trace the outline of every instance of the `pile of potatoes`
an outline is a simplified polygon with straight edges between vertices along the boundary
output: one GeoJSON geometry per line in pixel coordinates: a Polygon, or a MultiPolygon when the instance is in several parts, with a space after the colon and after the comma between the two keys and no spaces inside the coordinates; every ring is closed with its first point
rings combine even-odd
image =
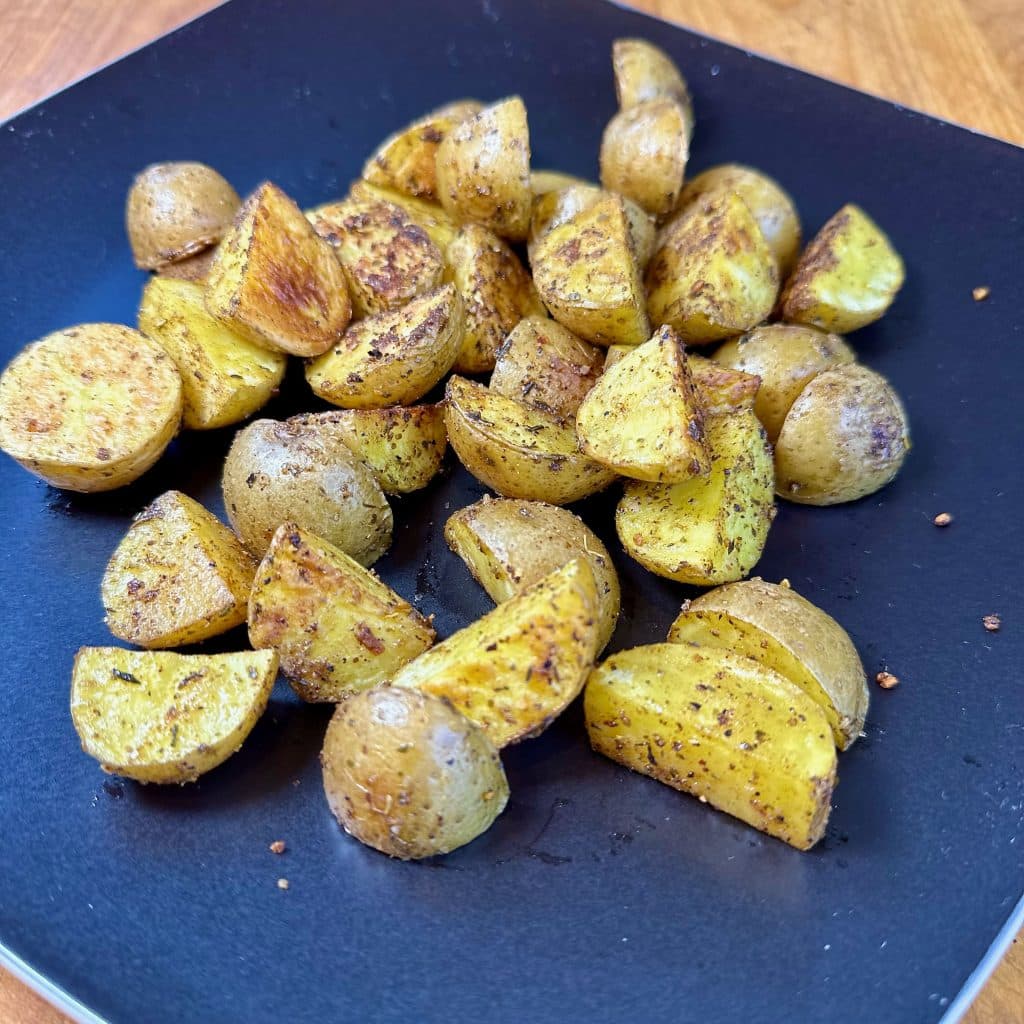
{"type": "Polygon", "coordinates": [[[845,335],[882,317],[903,284],[904,265],[881,228],[858,206],[844,205],[805,246],[794,200],[767,174],[732,163],[686,178],[695,112],[684,78],[669,56],[643,39],[619,39],[611,54],[619,109],[604,130],[597,183],[532,167],[528,114],[521,98],[449,103],[384,140],[346,196],[304,211],[274,183],[264,182],[243,201],[217,171],[195,162],[151,165],[135,179],[127,199],[126,224],[136,265],[153,273],[144,288],[136,328],[85,323],[29,344],[0,376],[0,447],[51,485],[89,493],[127,485],[153,465],[179,431],[230,427],[252,418],[279,389],[290,357],[302,358],[310,392],[336,409],[251,422],[236,433],[222,473],[229,529],[188,496],[171,490],[140,513],[112,557],[101,586],[108,624],[114,636],[147,649],[83,648],[75,664],[71,710],[85,748],[110,770],[147,782],[190,781],[235,751],[262,712],[279,667],[302,699],[338,704],[323,749],[325,787],[333,813],[356,838],[400,858],[450,851],[489,827],[508,799],[498,750],[540,732],[585,688],[586,723],[595,750],[700,798],[802,849],[821,837],[836,776],[836,754],[859,735],[868,706],[864,670],[839,624],[787,588],[751,579],[776,513],[775,496],[818,506],[859,499],[893,480],[910,447],[906,413],[889,382],[859,362],[845,335]],[[437,644],[432,623],[368,569],[391,545],[391,496],[424,489],[441,469],[449,442],[461,464],[498,495],[451,515],[444,536],[498,605],[490,614],[437,644]],[[717,588],[685,606],[666,643],[616,653],[594,667],[616,628],[620,588],[610,553],[581,519],[562,507],[621,482],[614,526],[625,552],[653,573],[685,584],[717,588]],[[246,623],[253,652],[217,656],[169,652],[246,623]]]}

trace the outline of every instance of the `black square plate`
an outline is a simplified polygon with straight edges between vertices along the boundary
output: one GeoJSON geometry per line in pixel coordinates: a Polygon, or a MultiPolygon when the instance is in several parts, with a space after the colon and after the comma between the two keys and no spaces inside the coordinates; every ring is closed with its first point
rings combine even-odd
{"type": "MultiPolygon", "coordinates": [[[[5,459],[0,462],[0,617],[5,634],[0,746],[8,759],[0,801],[0,937],[9,958],[88,1021],[447,1021],[612,1022],[631,1016],[679,1021],[930,1022],[957,1018],[1019,921],[1024,880],[1024,619],[1020,589],[1023,415],[1018,386],[1023,363],[1024,152],[619,9],[586,0],[394,0],[381,4],[237,0],[0,127],[0,356],[53,329],[95,319],[133,323],[143,277],[133,269],[121,222],[131,175],[155,159],[200,159],[218,168],[244,192],[268,176],[306,205],[338,196],[385,133],[451,97],[522,94],[529,109],[535,164],[594,176],[601,129],[615,107],[608,53],[614,36],[643,34],[668,49],[690,78],[699,115],[692,168],[736,159],[776,175],[797,198],[809,235],[846,200],[862,203],[889,231],[910,268],[907,284],[888,318],[852,338],[863,360],[891,377],[907,402],[916,446],[897,482],[874,497],[833,510],[783,506],[758,571],[770,579],[786,578],[848,626],[871,674],[887,666],[904,680],[895,692],[874,692],[867,737],[844,756],[828,840],[804,855],[590,753],[575,708],[541,739],[507,752],[513,801],[493,830],[467,848],[434,863],[396,864],[343,836],[324,806],[316,757],[329,710],[301,705],[279,684],[268,713],[237,756],[190,788],[143,788],[106,779],[80,749],[67,712],[68,685],[75,648],[106,642],[97,582],[131,514],[174,485],[221,509],[216,477],[230,433],[182,436],[157,469],[127,491],[87,498],[52,491],[5,459]],[[982,616],[1002,613],[1002,632],[984,632],[982,616]],[[947,531],[930,524],[940,510],[957,516],[947,531]],[[290,847],[282,858],[266,850],[279,837],[290,847]],[[971,300],[978,284],[992,287],[986,303],[971,300]]],[[[482,492],[454,462],[424,496],[398,503],[395,547],[378,566],[384,578],[436,616],[443,636],[489,606],[440,537],[444,517],[482,492]]],[[[646,574],[624,557],[609,526],[613,495],[581,509],[616,552],[626,594],[616,648],[661,639],[686,590],[646,574]]],[[[312,406],[299,378],[270,414],[312,406]]]]}

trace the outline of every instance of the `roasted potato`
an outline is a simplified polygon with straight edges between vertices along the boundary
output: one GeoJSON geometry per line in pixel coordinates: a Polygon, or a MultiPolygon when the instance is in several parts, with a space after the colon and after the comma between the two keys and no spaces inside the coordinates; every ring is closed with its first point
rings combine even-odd
{"type": "Polygon", "coordinates": [[[581,450],[603,465],[635,479],[674,484],[709,472],[710,456],[705,437],[704,416],[679,338],[670,327],[663,327],[647,342],[639,346],[603,374],[584,399],[576,415],[576,430],[581,450]]]}
{"type": "Polygon", "coordinates": [[[389,678],[398,669],[431,646],[436,634],[426,618],[371,573],[336,547],[291,522],[279,526],[257,571],[248,604],[249,640],[255,649],[272,649],[279,655],[281,668],[299,697],[309,702],[337,702],[349,694],[389,678]]]}
{"type": "Polygon", "coordinates": [[[158,268],[157,273],[162,278],[178,279],[188,281],[204,282],[217,255],[217,246],[212,246],[195,254],[158,268]]]}
{"type": "Polygon", "coordinates": [[[489,384],[490,391],[548,411],[564,419],[573,417],[581,402],[601,374],[604,358],[601,351],[578,338],[555,321],[539,316],[530,316],[522,319],[510,333],[499,349],[489,384]]]}
{"type": "Polygon", "coordinates": [[[598,606],[598,651],[603,650],[614,632],[620,609],[620,586],[614,565],[604,544],[581,520],[566,509],[544,503],[509,499],[485,498],[453,514],[445,524],[445,537],[450,548],[465,562],[471,573],[496,603],[500,604],[576,558],[585,560],[591,568],[597,586],[598,606]]]}
{"type": "Polygon", "coordinates": [[[686,359],[700,403],[706,415],[723,415],[753,409],[760,385],[760,379],[757,375],[723,366],[696,353],[687,352],[686,359]]]}
{"type": "Polygon", "coordinates": [[[522,241],[527,236],[532,195],[530,185],[530,144],[526,109],[520,97],[514,96],[486,107],[451,130],[438,147],[436,158],[437,190],[442,206],[456,220],[478,223],[505,238],[522,241]]]}
{"type": "Polygon", "coordinates": [[[299,415],[288,420],[306,428],[311,427],[341,440],[373,473],[386,494],[405,494],[424,488],[440,470],[447,447],[447,435],[442,404],[378,409],[351,409],[299,415]]]}
{"type": "Polygon", "coordinates": [[[633,345],[613,345],[606,348],[605,355],[604,372],[607,372],[613,366],[627,356],[630,352],[634,351],[637,346],[633,345]]]}
{"type": "Polygon", "coordinates": [[[535,245],[532,261],[535,283],[542,299],[553,317],[584,340],[605,346],[616,344],[639,344],[649,338],[650,331],[638,265],[631,237],[631,230],[623,200],[609,194],[581,210],[557,227],[547,232],[535,245]]]}
{"type": "Polygon", "coordinates": [[[349,200],[363,204],[369,204],[382,201],[399,207],[410,221],[422,228],[441,253],[445,253],[451,242],[459,232],[460,226],[458,222],[447,214],[440,205],[420,197],[415,197],[364,181],[357,181],[352,184],[349,194],[349,200]]]}
{"type": "Polygon", "coordinates": [[[209,315],[204,304],[204,290],[201,284],[157,275],[146,284],[138,316],[139,330],[162,346],[180,371],[183,389],[183,425],[188,429],[214,429],[242,421],[258,411],[276,392],[284,376],[287,360],[285,355],[254,344],[209,315]]]}
{"type": "Polygon", "coordinates": [[[344,272],[356,317],[367,317],[401,307],[416,297],[436,289],[442,282],[445,270],[444,255],[423,227],[410,218],[402,207],[385,199],[370,197],[358,192],[339,202],[325,204],[308,212],[307,216],[317,234],[331,245],[344,272]]]}
{"type": "Polygon", "coordinates": [[[321,430],[318,424],[256,420],[237,433],[225,461],[222,482],[225,507],[233,529],[251,552],[262,559],[280,523],[293,521],[336,546],[365,566],[374,563],[390,545],[393,523],[391,508],[372,471],[331,431],[321,430]]]}
{"type": "Polygon", "coordinates": [[[345,831],[361,842],[385,854],[405,860],[444,854],[468,843],[488,829],[506,806],[510,790],[496,749],[485,733],[453,709],[447,701],[410,690],[381,685],[339,703],[326,733],[321,757],[325,793],[332,812],[345,831]]]}
{"type": "Polygon", "coordinates": [[[277,673],[277,655],[269,651],[208,655],[184,655],[170,652],[135,651],[111,647],[83,647],[75,658],[71,690],[71,716],[85,752],[100,762],[105,771],[146,783],[187,783],[218,766],[240,747],[266,707],[277,673]]]}
{"type": "Polygon", "coordinates": [[[25,347],[0,375],[0,448],[27,469],[54,487],[83,492],[105,491],[132,483],[155,463],[179,430],[182,414],[182,382],[176,366],[160,345],[134,330],[117,324],[85,324],[51,334],[25,347]]]}
{"type": "Polygon", "coordinates": [[[646,40],[635,38],[619,38],[613,42],[612,59],[616,93],[620,108],[627,109],[652,100],[665,98],[673,100],[682,108],[686,121],[688,141],[693,134],[694,120],[692,101],[687,85],[677,66],[663,50],[646,40]]]}
{"type": "Polygon", "coordinates": [[[772,454],[762,427],[751,411],[707,418],[706,432],[711,454],[711,473],[672,485],[629,481],[616,511],[616,529],[626,551],[643,566],[658,575],[685,583],[706,586],[741,579],[753,569],[763,550],[774,514],[772,454]]]}
{"type": "Polygon", "coordinates": [[[859,364],[848,364],[823,372],[812,379],[794,401],[782,427],[775,448],[777,494],[795,502],[814,505],[830,505],[859,499],[880,489],[896,476],[911,446],[907,416],[896,392],[883,376],[859,364]]]}
{"type": "Polygon", "coordinates": [[[448,118],[458,123],[465,121],[479,113],[486,106],[482,101],[471,98],[465,98],[451,101],[431,111],[427,116],[448,118]]]}
{"type": "Polygon", "coordinates": [[[765,427],[769,440],[775,443],[791,406],[808,382],[820,372],[856,361],[855,352],[837,335],[824,333],[814,328],[797,325],[771,324],[758,327],[741,337],[727,341],[714,353],[713,360],[723,366],[760,377],[761,383],[754,400],[754,410],[765,427]]]}
{"type": "Polygon", "coordinates": [[[482,373],[493,369],[497,350],[507,335],[524,316],[544,316],[545,311],[529,274],[513,251],[496,235],[479,225],[472,224],[464,226],[447,249],[447,260],[453,280],[461,295],[465,306],[465,327],[461,349],[455,361],[455,370],[460,373],[482,373]]]}
{"type": "Polygon", "coordinates": [[[126,203],[126,227],[135,262],[140,269],[154,270],[187,258],[220,241],[231,225],[241,201],[233,187],[215,170],[201,163],[169,162],[149,165],[133,181],[126,203]]]}
{"type": "Polygon", "coordinates": [[[276,186],[266,181],[246,200],[233,225],[221,243],[207,277],[205,299],[207,310],[237,333],[268,349],[306,357],[320,354],[338,341],[351,317],[351,305],[342,270],[329,244],[318,237],[295,203],[276,186]]]}
{"type": "Polygon", "coordinates": [[[726,649],[752,658],[795,683],[823,709],[840,750],[850,746],[862,732],[869,702],[867,680],[859,656],[848,634],[833,618],[790,588],[755,578],[718,587],[685,604],[669,631],[669,642],[726,649]]]}
{"type": "Polygon", "coordinates": [[[781,277],[786,277],[798,258],[802,237],[799,217],[793,200],[777,182],[762,172],[740,164],[725,164],[710,168],[687,182],[680,195],[676,210],[683,211],[699,198],[717,195],[727,192],[735,193],[749,208],[775,258],[781,277]]]}
{"type": "Polygon", "coordinates": [[[118,638],[146,648],[180,647],[207,639],[243,623],[257,563],[232,532],[196,501],[177,491],[166,491],[137,516],[114,552],[102,577],[101,596],[109,630],[118,638]]]}
{"type": "Polygon", "coordinates": [[[705,344],[747,331],[767,318],[775,303],[780,279],[775,259],[749,209],[735,193],[722,193],[693,203],[664,231],[646,272],[647,304],[654,325],[670,324],[687,344],[705,344]]]}
{"type": "Polygon", "coordinates": [[[878,320],[890,306],[903,283],[905,274],[903,261],[881,228],[858,206],[848,203],[829,220],[807,246],[785,287],[781,304],[784,319],[838,333],[848,333],[878,320]]]}
{"type": "Polygon", "coordinates": [[[458,710],[482,728],[498,748],[541,733],[579,693],[596,653],[599,637],[598,615],[599,601],[594,577],[586,560],[574,559],[409,663],[394,676],[393,684],[447,699],[458,710]]]}
{"type": "Polygon", "coordinates": [[[567,504],[602,490],[615,479],[615,474],[580,451],[573,426],[565,424],[552,414],[491,392],[481,385],[453,375],[447,384],[445,420],[451,446],[467,470],[482,482],[504,496],[542,501],[557,505],[567,504]]]}
{"type": "Polygon", "coordinates": [[[680,104],[673,99],[660,98],[646,101],[621,109],[608,123],[603,134],[600,152],[600,179],[604,188],[621,194],[636,202],[646,211],[656,217],[662,217],[674,210],[680,194],[689,154],[689,142],[692,126],[680,104]]]}
{"type": "Polygon", "coordinates": [[[431,114],[414,122],[386,139],[366,163],[363,170],[363,178],[374,184],[433,201],[437,199],[435,164],[437,150],[441,141],[452,128],[466,118],[440,114],[431,114]]]}
{"type": "Polygon", "coordinates": [[[585,179],[564,172],[552,170],[532,170],[530,174],[530,182],[531,192],[534,199],[546,193],[573,186],[579,185],[597,187],[585,179]]]}
{"type": "Polygon", "coordinates": [[[351,408],[380,408],[415,402],[433,388],[451,368],[462,346],[466,316],[464,304],[455,286],[448,284],[409,302],[402,308],[381,313],[353,323],[335,347],[306,364],[305,377],[315,394],[333,404],[351,408]]]}
{"type": "Polygon", "coordinates": [[[689,794],[799,849],[810,849],[824,834],[837,775],[836,750],[824,711],[796,685],[763,664],[722,649],[657,643],[614,654],[592,672],[585,688],[584,711],[591,744],[598,753],[689,794]]]}

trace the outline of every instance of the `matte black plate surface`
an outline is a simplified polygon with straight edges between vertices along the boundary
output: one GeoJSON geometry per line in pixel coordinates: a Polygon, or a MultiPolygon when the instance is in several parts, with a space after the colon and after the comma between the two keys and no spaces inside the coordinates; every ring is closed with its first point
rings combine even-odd
{"type": "MultiPolygon", "coordinates": [[[[0,127],[0,356],[49,331],[90,319],[132,323],[143,278],[132,267],[121,220],[130,177],[148,161],[191,157],[219,167],[243,192],[269,176],[307,205],[340,195],[380,137],[450,97],[522,94],[529,109],[535,164],[594,176],[601,129],[615,107],[608,55],[613,36],[640,33],[668,48],[690,79],[699,116],[692,167],[739,159],[776,175],[796,197],[809,234],[847,199],[862,203],[889,231],[908,263],[908,283],[885,322],[852,337],[863,360],[890,376],[907,402],[916,445],[899,480],[875,497],[830,511],[783,506],[758,571],[773,580],[785,576],[850,629],[871,675],[886,666],[903,679],[895,692],[874,692],[867,737],[844,757],[828,839],[804,855],[589,752],[576,707],[544,737],[507,753],[513,801],[489,834],[443,861],[395,864],[342,835],[324,806],[316,757],[329,710],[301,705],[280,683],[268,713],[236,758],[190,788],[143,788],[106,779],[80,750],[66,707],[75,648],[108,642],[97,592],[101,570],[132,514],[166,487],[180,487],[219,508],[218,469],[230,435],[183,436],[156,470],[128,490],[85,499],[52,491],[5,459],[0,464],[0,612],[5,638],[0,744],[7,766],[0,801],[0,942],[58,986],[110,1021],[618,1021],[631,1016],[679,1021],[933,1022],[945,1015],[1024,891],[1024,724],[1021,507],[1024,153],[613,7],[578,0],[354,4],[237,1],[0,127]],[[986,634],[980,619],[1002,613],[1002,632],[986,634]],[[930,524],[943,509],[957,516],[947,531],[930,524]],[[971,301],[977,284],[992,286],[988,302],[971,301]],[[277,837],[289,843],[283,858],[266,851],[277,837]]],[[[440,538],[444,517],[482,492],[454,463],[426,495],[397,504],[396,545],[378,567],[386,580],[435,616],[444,635],[486,610],[488,603],[440,538]]],[[[608,496],[581,509],[616,553],[626,592],[616,648],[660,639],[686,591],[632,566],[614,540],[608,496]]],[[[299,377],[271,414],[313,406],[299,377]]]]}

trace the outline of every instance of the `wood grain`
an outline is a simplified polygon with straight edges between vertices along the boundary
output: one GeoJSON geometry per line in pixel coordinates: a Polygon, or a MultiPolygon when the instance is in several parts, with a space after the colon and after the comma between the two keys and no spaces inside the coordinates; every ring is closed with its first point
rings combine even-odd
{"type": "MultiPolygon", "coordinates": [[[[779,60],[1007,140],[1024,145],[1024,19],[1020,0],[773,0],[633,0],[636,7],[779,60]]],[[[208,0],[147,0],[142,4],[119,0],[0,0],[0,120],[216,5],[208,0]]],[[[1024,944],[1018,939],[965,1019],[966,1024],[1021,1024],[1024,1020],[1024,944]]],[[[0,970],[0,1020],[7,1024],[64,1024],[64,1018],[8,974],[0,970]]]]}

